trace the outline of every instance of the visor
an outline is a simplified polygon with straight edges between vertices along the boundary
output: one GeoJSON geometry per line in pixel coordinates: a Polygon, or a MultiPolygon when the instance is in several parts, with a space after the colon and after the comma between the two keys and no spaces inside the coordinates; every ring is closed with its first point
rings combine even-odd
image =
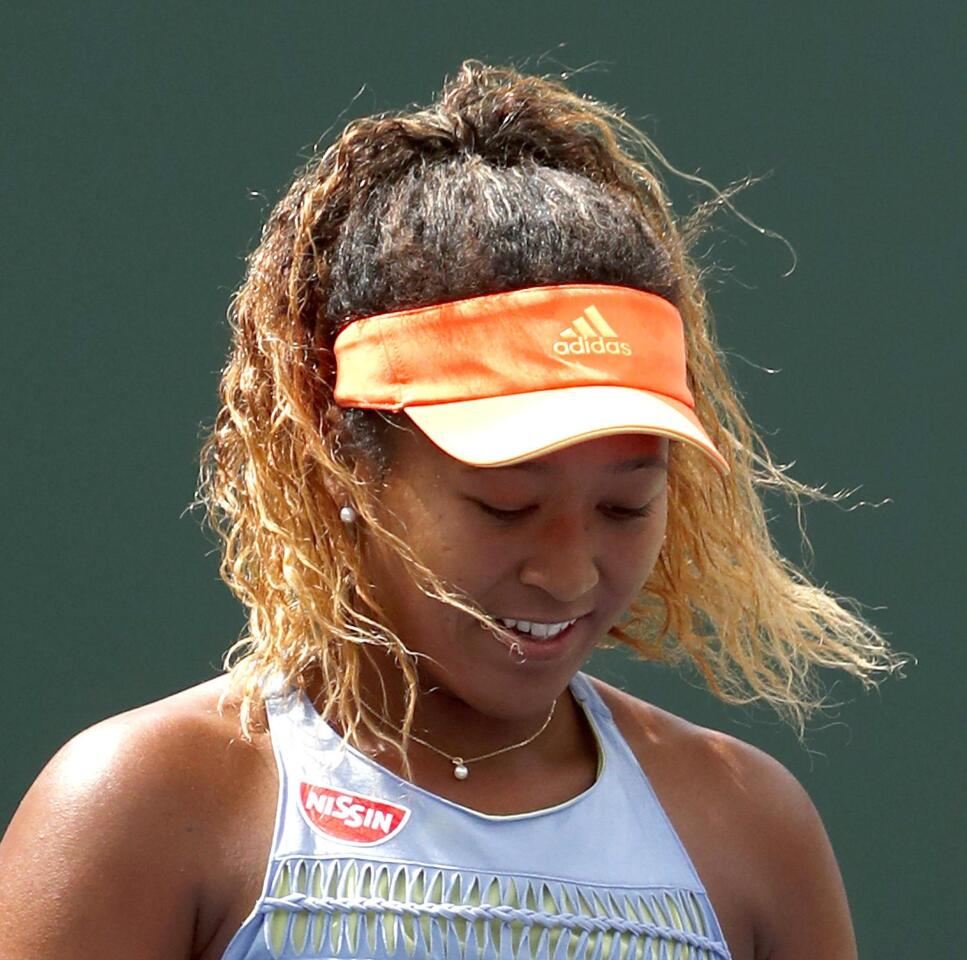
{"type": "Polygon", "coordinates": [[[368,317],[352,323],[337,336],[334,346],[337,374],[334,400],[341,406],[404,411],[430,440],[455,459],[477,466],[503,466],[527,460],[590,439],[621,433],[647,433],[685,442],[702,451],[723,473],[730,469],[695,416],[693,396],[687,386],[684,330],[678,309],[662,297],[630,288],[604,285],[561,285],[522,289],[368,317]]]}

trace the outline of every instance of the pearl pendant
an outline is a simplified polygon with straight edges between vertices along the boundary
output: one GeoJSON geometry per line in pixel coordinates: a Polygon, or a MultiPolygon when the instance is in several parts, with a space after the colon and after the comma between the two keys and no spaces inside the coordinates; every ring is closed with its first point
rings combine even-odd
{"type": "Polygon", "coordinates": [[[468,767],[459,758],[452,761],[454,765],[453,774],[456,779],[461,780],[467,779],[469,772],[468,767]]]}

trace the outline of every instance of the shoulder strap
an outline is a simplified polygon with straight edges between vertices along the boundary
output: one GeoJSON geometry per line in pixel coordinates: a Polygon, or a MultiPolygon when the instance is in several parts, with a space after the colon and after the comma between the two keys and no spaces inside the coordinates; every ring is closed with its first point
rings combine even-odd
{"type": "Polygon", "coordinates": [[[612,714],[596,689],[590,677],[583,672],[579,672],[574,677],[571,683],[571,690],[576,699],[592,714],[601,721],[613,724],[612,714]]]}

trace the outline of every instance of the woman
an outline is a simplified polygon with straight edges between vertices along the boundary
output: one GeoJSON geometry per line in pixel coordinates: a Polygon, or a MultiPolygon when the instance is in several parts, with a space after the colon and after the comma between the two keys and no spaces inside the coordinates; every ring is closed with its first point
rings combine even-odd
{"type": "Polygon", "coordinates": [[[773,467],[718,360],[696,268],[686,254],[696,230],[676,225],[648,157],[660,157],[614,113],[549,81],[467,62],[428,110],[357,121],[299,175],[270,218],[233,306],[234,348],[222,380],[222,408],[204,452],[202,494],[224,543],[223,576],[251,614],[227,675],[93,727],[64,747],[29,791],[2,845],[0,957],[246,960],[269,957],[691,957],[792,960],[856,956],[846,896],[826,833],[805,791],[781,765],[750,746],[667,713],[579,673],[591,650],[606,641],[625,643],[647,658],[696,663],[717,695],[733,703],[763,698],[798,726],[817,704],[810,667],[841,667],[866,682],[899,664],[876,632],[799,574],[771,548],[757,486],[813,495],[773,467]]]}

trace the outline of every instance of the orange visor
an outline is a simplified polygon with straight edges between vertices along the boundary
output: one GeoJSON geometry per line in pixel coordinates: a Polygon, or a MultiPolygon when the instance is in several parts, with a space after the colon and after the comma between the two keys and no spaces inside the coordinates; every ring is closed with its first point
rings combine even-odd
{"type": "Polygon", "coordinates": [[[585,440],[621,433],[647,433],[683,441],[701,450],[724,473],[729,469],[697,418],[686,378],[685,345],[681,315],[671,303],[656,295],[625,287],[581,284],[528,288],[368,317],[352,323],[337,336],[334,346],[337,375],[334,400],[341,406],[404,411],[430,440],[455,459],[477,466],[503,466],[527,460],[585,440]]]}

